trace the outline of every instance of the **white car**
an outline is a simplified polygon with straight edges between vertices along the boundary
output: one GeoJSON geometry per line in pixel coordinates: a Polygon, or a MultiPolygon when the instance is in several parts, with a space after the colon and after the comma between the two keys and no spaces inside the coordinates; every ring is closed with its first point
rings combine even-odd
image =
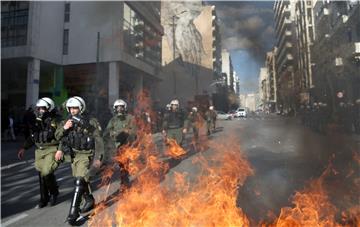
{"type": "Polygon", "coordinates": [[[236,117],[242,117],[246,118],[247,117],[247,113],[245,109],[241,108],[237,109],[236,113],[236,117]]]}
{"type": "Polygon", "coordinates": [[[230,120],[232,119],[232,115],[224,112],[222,111],[217,111],[217,119],[220,120],[230,120]]]}

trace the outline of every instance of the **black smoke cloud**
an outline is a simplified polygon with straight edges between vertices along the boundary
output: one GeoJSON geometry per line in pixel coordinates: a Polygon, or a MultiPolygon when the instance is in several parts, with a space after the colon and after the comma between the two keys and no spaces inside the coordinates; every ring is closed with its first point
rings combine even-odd
{"type": "Polygon", "coordinates": [[[216,12],[218,16],[222,37],[222,46],[230,51],[237,51],[241,50],[246,51],[252,56],[255,61],[261,65],[263,65],[266,52],[271,50],[275,42],[274,27],[274,19],[273,2],[265,1],[267,2],[243,1],[236,2],[218,1],[210,1],[206,4],[215,5],[216,7],[216,12]]]}

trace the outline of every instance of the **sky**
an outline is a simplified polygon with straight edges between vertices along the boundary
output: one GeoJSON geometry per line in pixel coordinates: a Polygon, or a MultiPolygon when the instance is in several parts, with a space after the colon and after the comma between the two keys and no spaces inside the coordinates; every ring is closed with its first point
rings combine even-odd
{"type": "Polygon", "coordinates": [[[206,3],[216,6],[216,11],[218,18],[222,39],[222,48],[226,49],[230,52],[234,68],[240,80],[240,93],[253,93],[258,91],[258,79],[260,67],[264,67],[266,52],[270,51],[273,47],[275,42],[273,1],[209,1],[206,3]]]}

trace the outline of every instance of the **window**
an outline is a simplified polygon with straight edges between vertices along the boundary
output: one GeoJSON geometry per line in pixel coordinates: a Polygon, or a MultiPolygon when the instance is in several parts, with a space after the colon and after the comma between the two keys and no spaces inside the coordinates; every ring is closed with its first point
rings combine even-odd
{"type": "Polygon", "coordinates": [[[64,18],[64,22],[69,22],[70,20],[70,2],[66,2],[65,5],[64,18]]]}
{"type": "Polygon", "coordinates": [[[68,53],[69,37],[69,30],[67,29],[65,29],[63,35],[63,55],[67,55],[68,53]]]}
{"type": "Polygon", "coordinates": [[[1,27],[1,42],[2,47],[17,46],[26,45],[27,39],[27,30],[28,20],[29,2],[17,2],[1,2],[1,22],[2,20],[1,27]]]}
{"type": "Polygon", "coordinates": [[[123,26],[124,36],[124,44],[125,52],[152,65],[156,66],[160,65],[161,61],[161,34],[151,25],[144,20],[138,13],[131,9],[131,7],[124,2],[124,22],[123,26]]]}

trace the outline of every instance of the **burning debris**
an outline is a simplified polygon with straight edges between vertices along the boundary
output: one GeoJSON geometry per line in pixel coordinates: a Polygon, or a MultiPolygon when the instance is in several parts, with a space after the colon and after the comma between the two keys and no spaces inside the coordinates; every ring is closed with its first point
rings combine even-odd
{"type": "MultiPolygon", "coordinates": [[[[236,139],[229,137],[221,137],[208,141],[202,141],[209,149],[205,152],[198,152],[191,158],[191,165],[197,168],[198,172],[192,181],[188,171],[179,172],[172,169],[171,161],[180,162],[190,157],[191,153],[180,146],[173,140],[168,140],[166,149],[162,150],[155,144],[151,134],[139,129],[136,142],[121,147],[114,160],[123,164],[132,177],[131,187],[119,194],[109,194],[109,180],[115,172],[115,168],[110,168],[104,172],[101,187],[103,201],[96,208],[94,214],[89,221],[89,226],[253,226],[254,220],[250,220],[241,208],[241,204],[236,204],[239,188],[243,186],[248,177],[255,174],[254,170],[244,156],[236,139]],[[113,203],[109,205],[109,197],[113,203]]],[[[280,214],[276,215],[276,211],[270,211],[272,221],[262,222],[257,225],[262,227],[325,226],[360,226],[360,210],[358,193],[360,188],[357,169],[352,166],[342,171],[336,170],[330,165],[319,178],[311,181],[305,189],[295,192],[292,198],[293,207],[284,207],[280,209],[280,214]],[[344,172],[352,188],[349,202],[345,207],[340,207],[332,201],[328,180],[335,176],[341,176],[340,172],[344,172]]],[[[358,169],[359,164],[357,151],[353,160],[358,169]]],[[[260,191],[254,191],[259,198],[263,195],[260,191]]],[[[140,128],[144,127],[138,122],[140,128]]]]}

